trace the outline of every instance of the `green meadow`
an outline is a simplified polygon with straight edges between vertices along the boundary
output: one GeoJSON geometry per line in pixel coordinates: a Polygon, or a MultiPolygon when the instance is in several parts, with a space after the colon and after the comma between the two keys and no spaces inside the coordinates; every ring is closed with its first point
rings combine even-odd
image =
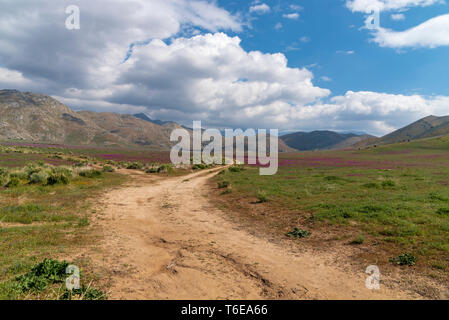
{"type": "Polygon", "coordinates": [[[280,167],[276,176],[260,176],[258,167],[246,167],[241,170],[226,170],[216,177],[221,191],[220,196],[227,201],[227,208],[233,208],[245,215],[251,215],[251,210],[245,210],[247,206],[259,212],[263,212],[262,216],[252,215],[273,231],[283,235],[294,228],[301,228],[311,232],[310,239],[320,239],[324,233],[330,233],[347,244],[370,246],[376,249],[381,261],[387,262],[402,254],[409,254],[415,256],[419,267],[445,272],[449,266],[449,137],[440,138],[358,150],[311,152],[284,154],[280,155],[280,167]]]}

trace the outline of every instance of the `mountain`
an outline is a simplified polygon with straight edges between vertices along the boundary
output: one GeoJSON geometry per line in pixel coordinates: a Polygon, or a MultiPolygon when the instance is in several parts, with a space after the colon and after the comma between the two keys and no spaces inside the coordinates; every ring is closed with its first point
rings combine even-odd
{"type": "Polygon", "coordinates": [[[0,90],[0,140],[22,140],[32,142],[41,142],[61,144],[130,147],[143,146],[166,150],[172,146],[169,140],[171,129],[139,119],[134,116],[110,113],[97,113],[85,111],[77,112],[48,96],[14,90],[0,90]]]}
{"type": "Polygon", "coordinates": [[[380,138],[363,141],[355,146],[364,147],[372,145],[383,145],[403,142],[407,142],[420,139],[449,135],[449,116],[438,117],[436,116],[428,116],[380,138]]]}
{"type": "Polygon", "coordinates": [[[381,144],[388,144],[402,142],[419,139],[440,136],[449,134],[449,116],[440,117],[432,116],[428,116],[413,123],[405,127],[391,133],[379,139],[376,143],[381,144]]]}
{"type": "MultiPolygon", "coordinates": [[[[75,111],[49,96],[27,92],[22,92],[15,90],[0,90],[0,141],[15,140],[56,144],[105,146],[126,147],[144,147],[156,150],[169,150],[173,144],[169,140],[171,132],[175,129],[180,128],[190,129],[171,121],[154,121],[144,114],[130,115],[105,112],[101,113],[86,111],[75,111]]],[[[279,152],[296,151],[287,146],[280,140],[279,145],[279,152]]]]}
{"type": "Polygon", "coordinates": [[[326,150],[347,148],[366,139],[372,138],[374,136],[366,135],[359,135],[351,133],[347,134],[343,134],[331,131],[315,131],[311,132],[298,132],[281,136],[280,138],[287,146],[301,151],[318,150],[326,150]]]}
{"type": "Polygon", "coordinates": [[[134,114],[133,116],[142,120],[150,122],[161,126],[173,124],[177,124],[175,122],[169,121],[153,120],[148,116],[144,113],[140,113],[138,114],[134,114]]]}

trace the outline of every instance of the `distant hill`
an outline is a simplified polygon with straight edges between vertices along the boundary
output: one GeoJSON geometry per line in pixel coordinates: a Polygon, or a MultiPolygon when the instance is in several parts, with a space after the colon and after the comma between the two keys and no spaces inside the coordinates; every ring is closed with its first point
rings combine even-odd
{"type": "Polygon", "coordinates": [[[402,128],[393,132],[382,137],[377,139],[369,140],[365,141],[358,145],[360,147],[377,144],[378,145],[383,145],[396,143],[403,142],[407,142],[420,139],[436,137],[445,135],[449,135],[449,116],[438,117],[436,116],[428,116],[402,128]]]}
{"type": "Polygon", "coordinates": [[[175,122],[171,121],[154,120],[152,119],[144,113],[140,113],[138,114],[134,114],[133,116],[143,120],[146,121],[162,126],[173,129],[178,128],[183,128],[191,131],[192,129],[188,127],[181,125],[175,122]]]}
{"type": "Polygon", "coordinates": [[[21,140],[31,142],[42,142],[59,144],[112,146],[127,147],[145,146],[157,149],[169,149],[171,145],[169,137],[171,131],[169,127],[165,127],[142,120],[130,115],[125,115],[110,113],[97,113],[85,111],[77,112],[49,96],[13,90],[0,90],[0,140],[21,140]]]}
{"type": "Polygon", "coordinates": [[[144,120],[158,125],[163,126],[169,124],[176,124],[175,122],[169,121],[154,120],[152,119],[144,113],[140,113],[138,114],[134,114],[133,116],[142,120],[144,120]]]}
{"type": "Polygon", "coordinates": [[[288,146],[301,151],[318,150],[322,150],[341,149],[350,147],[357,143],[364,140],[373,138],[373,136],[368,135],[346,134],[342,134],[331,131],[315,131],[311,132],[298,132],[285,135],[279,138],[288,146]]]}
{"type": "MultiPolygon", "coordinates": [[[[169,150],[173,144],[169,140],[172,130],[179,128],[190,129],[171,121],[153,120],[143,113],[134,115],[110,113],[99,113],[87,111],[75,111],[49,96],[27,92],[22,92],[15,90],[0,90],[0,141],[15,140],[20,140],[28,142],[38,142],[56,144],[128,147],[145,147],[157,150],[169,150]]],[[[287,146],[280,140],[279,145],[279,152],[296,151],[287,146]]]]}

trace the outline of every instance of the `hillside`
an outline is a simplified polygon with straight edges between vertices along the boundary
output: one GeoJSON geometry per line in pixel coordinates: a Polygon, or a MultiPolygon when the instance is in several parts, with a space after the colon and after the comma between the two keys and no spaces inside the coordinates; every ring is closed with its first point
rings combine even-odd
{"type": "Polygon", "coordinates": [[[133,116],[110,113],[97,113],[85,111],[77,112],[48,96],[26,92],[23,93],[15,90],[0,90],[0,140],[20,140],[32,142],[40,142],[61,144],[115,146],[125,147],[146,146],[158,149],[170,149],[169,135],[172,130],[168,127],[164,127],[137,118],[133,116]]]}
{"type": "Polygon", "coordinates": [[[281,139],[287,146],[301,151],[318,150],[324,150],[341,149],[349,147],[366,139],[374,138],[369,135],[343,134],[331,131],[315,131],[310,133],[304,132],[298,132],[282,136],[281,139]]]}
{"type": "MultiPolygon", "coordinates": [[[[59,144],[128,147],[143,147],[158,150],[169,150],[173,144],[168,140],[173,129],[180,128],[187,128],[171,121],[152,120],[144,114],[129,115],[105,112],[99,113],[88,111],[75,111],[49,96],[14,90],[0,90],[0,141],[13,140],[59,144]]],[[[296,151],[279,140],[279,152],[296,151]]]]}
{"type": "Polygon", "coordinates": [[[356,146],[361,147],[372,145],[384,145],[410,141],[441,136],[449,134],[449,116],[438,117],[436,116],[428,116],[382,137],[377,139],[370,139],[357,144],[356,146]]]}

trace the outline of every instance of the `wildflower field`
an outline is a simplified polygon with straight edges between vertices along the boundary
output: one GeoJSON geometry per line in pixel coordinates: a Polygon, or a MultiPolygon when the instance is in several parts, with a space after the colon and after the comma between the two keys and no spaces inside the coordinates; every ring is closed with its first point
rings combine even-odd
{"type": "Polygon", "coordinates": [[[256,225],[263,226],[273,232],[283,235],[297,227],[311,232],[309,241],[315,241],[318,247],[335,242],[363,247],[363,252],[368,252],[371,260],[380,264],[388,264],[403,253],[416,258],[416,266],[435,276],[447,277],[449,259],[449,137],[438,138],[394,145],[373,147],[361,150],[354,149],[338,151],[288,153],[280,155],[279,170],[275,176],[260,176],[257,166],[246,167],[242,170],[226,170],[215,179],[222,185],[226,184],[228,191],[221,188],[218,199],[222,199],[221,205],[230,208],[256,225]]]}

